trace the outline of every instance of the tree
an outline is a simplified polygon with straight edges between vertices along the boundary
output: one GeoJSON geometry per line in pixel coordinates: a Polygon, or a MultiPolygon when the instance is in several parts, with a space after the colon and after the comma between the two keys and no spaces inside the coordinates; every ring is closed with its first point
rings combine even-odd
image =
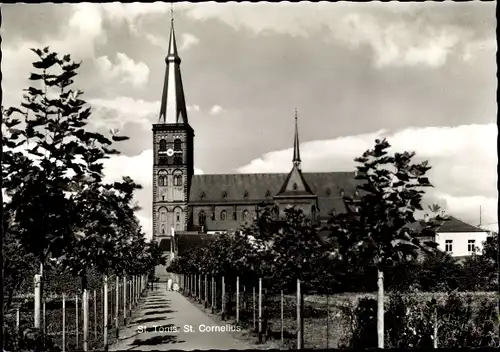
{"type": "Polygon", "coordinates": [[[339,237],[344,236],[342,247],[346,258],[351,259],[358,256],[368,263],[372,263],[376,266],[378,273],[378,319],[377,323],[378,337],[378,347],[383,349],[384,334],[383,321],[384,307],[383,271],[409,256],[417,257],[418,249],[428,246],[436,247],[437,243],[429,242],[422,244],[413,236],[412,230],[407,226],[415,221],[414,214],[415,210],[422,210],[421,202],[424,191],[420,188],[431,187],[429,180],[425,175],[430,168],[427,162],[412,163],[415,152],[396,153],[389,157],[387,150],[390,146],[386,139],[375,141],[375,148],[365,151],[361,157],[355,159],[358,164],[356,179],[360,180],[358,187],[360,194],[360,199],[356,200],[348,197],[344,198],[349,213],[334,224],[334,233],[339,237]]]}

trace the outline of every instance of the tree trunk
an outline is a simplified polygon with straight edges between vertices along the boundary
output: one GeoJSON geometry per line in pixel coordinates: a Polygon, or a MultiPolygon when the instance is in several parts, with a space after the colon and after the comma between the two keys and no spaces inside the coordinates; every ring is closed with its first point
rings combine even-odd
{"type": "Polygon", "coordinates": [[[378,285],[377,308],[377,334],[378,348],[384,349],[384,286],[383,282],[384,278],[383,272],[379,268],[378,272],[377,287],[378,285]]]}

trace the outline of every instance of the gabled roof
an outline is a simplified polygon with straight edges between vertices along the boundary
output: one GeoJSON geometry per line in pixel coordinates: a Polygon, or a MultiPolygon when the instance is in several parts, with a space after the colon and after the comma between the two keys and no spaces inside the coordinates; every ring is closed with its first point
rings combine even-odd
{"type": "Polygon", "coordinates": [[[476,226],[471,225],[460,220],[454,217],[449,216],[451,217],[447,220],[442,222],[442,223],[435,232],[441,233],[458,232],[486,232],[486,231],[476,226]]]}
{"type": "Polygon", "coordinates": [[[311,190],[297,165],[294,165],[292,169],[285,180],[281,188],[277,194],[277,196],[294,196],[309,195],[313,195],[311,190]]]}
{"type": "MultiPolygon", "coordinates": [[[[471,225],[452,216],[448,216],[449,219],[442,221],[440,225],[436,228],[435,233],[450,233],[455,232],[459,233],[476,232],[488,232],[476,226],[471,225]]],[[[425,220],[419,220],[409,225],[406,227],[410,228],[417,233],[420,233],[425,226],[425,220]]]]}
{"type": "MultiPolygon", "coordinates": [[[[192,176],[189,197],[189,203],[202,204],[248,202],[250,207],[263,201],[273,202],[273,198],[280,190],[288,175],[284,173],[270,173],[266,174],[208,174],[192,176]],[[248,197],[244,197],[246,191],[248,197]]],[[[347,195],[354,195],[358,181],[354,177],[354,172],[330,172],[308,173],[302,174],[312,193],[318,196],[318,203],[321,219],[327,219],[331,211],[344,212],[345,208],[342,198],[342,191],[347,195]]]]}

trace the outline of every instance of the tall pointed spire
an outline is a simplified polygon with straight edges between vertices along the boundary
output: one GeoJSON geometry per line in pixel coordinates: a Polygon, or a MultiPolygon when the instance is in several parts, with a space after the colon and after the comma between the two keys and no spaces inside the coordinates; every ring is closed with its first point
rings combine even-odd
{"type": "Polygon", "coordinates": [[[295,109],[295,127],[294,144],[293,161],[293,165],[300,169],[301,160],[300,157],[299,141],[298,128],[298,124],[297,109],[295,109]]]}
{"type": "Polygon", "coordinates": [[[180,67],[181,60],[179,56],[176,43],[174,27],[173,8],[171,10],[171,26],[168,53],[165,60],[167,66],[166,69],[161,105],[159,120],[159,123],[178,124],[188,123],[186,106],[181,76],[180,67]]]}

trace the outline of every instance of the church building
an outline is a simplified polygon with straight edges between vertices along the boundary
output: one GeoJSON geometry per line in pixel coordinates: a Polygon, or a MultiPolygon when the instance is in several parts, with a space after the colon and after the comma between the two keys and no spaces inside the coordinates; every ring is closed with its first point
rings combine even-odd
{"type": "MultiPolygon", "coordinates": [[[[332,211],[343,212],[345,208],[342,196],[347,195],[355,195],[357,182],[354,178],[354,172],[324,172],[310,173],[302,172],[297,119],[297,112],[295,112],[295,132],[293,142],[293,156],[288,173],[194,175],[194,129],[189,123],[180,68],[181,60],[178,53],[172,20],[168,52],[166,59],[166,69],[158,123],[153,124],[153,212],[153,240],[157,241],[165,251],[175,253],[178,249],[177,240],[181,238],[192,238],[191,243],[199,242],[201,238],[217,233],[236,230],[253,219],[257,206],[263,204],[272,208],[277,220],[283,215],[284,209],[291,205],[302,208],[305,214],[319,227],[327,221],[332,211]],[[172,242],[172,235],[176,240],[172,242]]],[[[156,274],[162,282],[168,276],[164,266],[157,268],[156,274]]]]}

